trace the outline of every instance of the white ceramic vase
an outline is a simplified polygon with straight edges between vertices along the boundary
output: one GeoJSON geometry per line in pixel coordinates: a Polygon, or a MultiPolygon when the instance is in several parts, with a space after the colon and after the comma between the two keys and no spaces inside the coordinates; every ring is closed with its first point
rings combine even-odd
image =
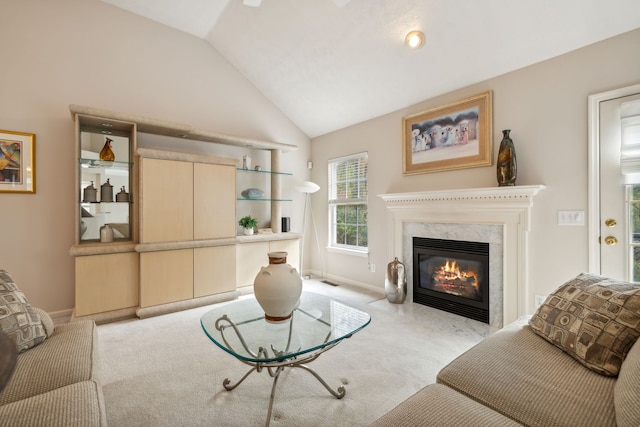
{"type": "Polygon", "coordinates": [[[257,300],[265,312],[265,319],[269,322],[281,322],[289,319],[294,309],[298,304],[302,289],[302,281],[300,276],[295,268],[286,263],[287,252],[268,252],[269,265],[261,268],[254,281],[254,293],[257,300]]]}

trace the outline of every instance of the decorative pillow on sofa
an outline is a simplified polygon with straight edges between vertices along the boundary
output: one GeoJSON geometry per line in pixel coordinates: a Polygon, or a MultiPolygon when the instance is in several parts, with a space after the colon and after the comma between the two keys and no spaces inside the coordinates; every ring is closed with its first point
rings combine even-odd
{"type": "Polygon", "coordinates": [[[9,274],[4,270],[0,269],[0,329],[10,337],[16,344],[17,352],[20,353],[39,344],[45,340],[46,336],[45,330],[40,318],[36,312],[26,299],[24,295],[18,288],[9,274]]]}
{"type": "Polygon", "coordinates": [[[37,315],[39,316],[45,331],[47,338],[51,336],[55,330],[55,324],[53,320],[49,314],[41,308],[32,306],[37,315]]]}
{"type": "Polygon", "coordinates": [[[546,299],[529,321],[533,331],[569,354],[585,366],[598,373],[609,376],[617,376],[623,361],[632,346],[640,335],[640,284],[617,281],[609,278],[587,273],[583,273],[561,286],[546,299]]]}

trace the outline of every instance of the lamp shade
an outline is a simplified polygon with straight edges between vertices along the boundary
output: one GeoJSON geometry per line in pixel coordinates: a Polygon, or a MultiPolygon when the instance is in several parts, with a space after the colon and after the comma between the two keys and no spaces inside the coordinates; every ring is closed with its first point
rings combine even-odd
{"type": "Polygon", "coordinates": [[[317,192],[320,188],[320,186],[319,185],[309,181],[304,181],[299,185],[295,187],[296,190],[303,193],[313,193],[317,192]]]}

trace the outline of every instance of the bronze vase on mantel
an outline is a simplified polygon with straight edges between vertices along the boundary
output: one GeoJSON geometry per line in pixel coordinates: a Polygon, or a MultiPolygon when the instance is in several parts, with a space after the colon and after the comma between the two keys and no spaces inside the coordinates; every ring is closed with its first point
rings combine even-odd
{"type": "Polygon", "coordinates": [[[516,181],[517,173],[517,165],[515,149],[512,139],[510,137],[510,129],[506,129],[502,131],[503,133],[503,138],[500,144],[497,163],[497,180],[499,186],[514,186],[516,181]]]}

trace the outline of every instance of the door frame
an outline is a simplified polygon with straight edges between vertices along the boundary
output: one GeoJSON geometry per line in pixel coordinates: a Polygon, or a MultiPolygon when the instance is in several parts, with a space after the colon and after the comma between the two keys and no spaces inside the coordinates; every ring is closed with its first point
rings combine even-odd
{"type": "Polygon", "coordinates": [[[634,85],[592,95],[588,96],[588,201],[588,264],[590,273],[600,274],[601,270],[600,265],[600,252],[601,246],[598,240],[600,233],[600,195],[599,191],[600,173],[600,137],[600,124],[599,120],[600,114],[600,103],[618,98],[640,93],[640,84],[634,85]]]}

